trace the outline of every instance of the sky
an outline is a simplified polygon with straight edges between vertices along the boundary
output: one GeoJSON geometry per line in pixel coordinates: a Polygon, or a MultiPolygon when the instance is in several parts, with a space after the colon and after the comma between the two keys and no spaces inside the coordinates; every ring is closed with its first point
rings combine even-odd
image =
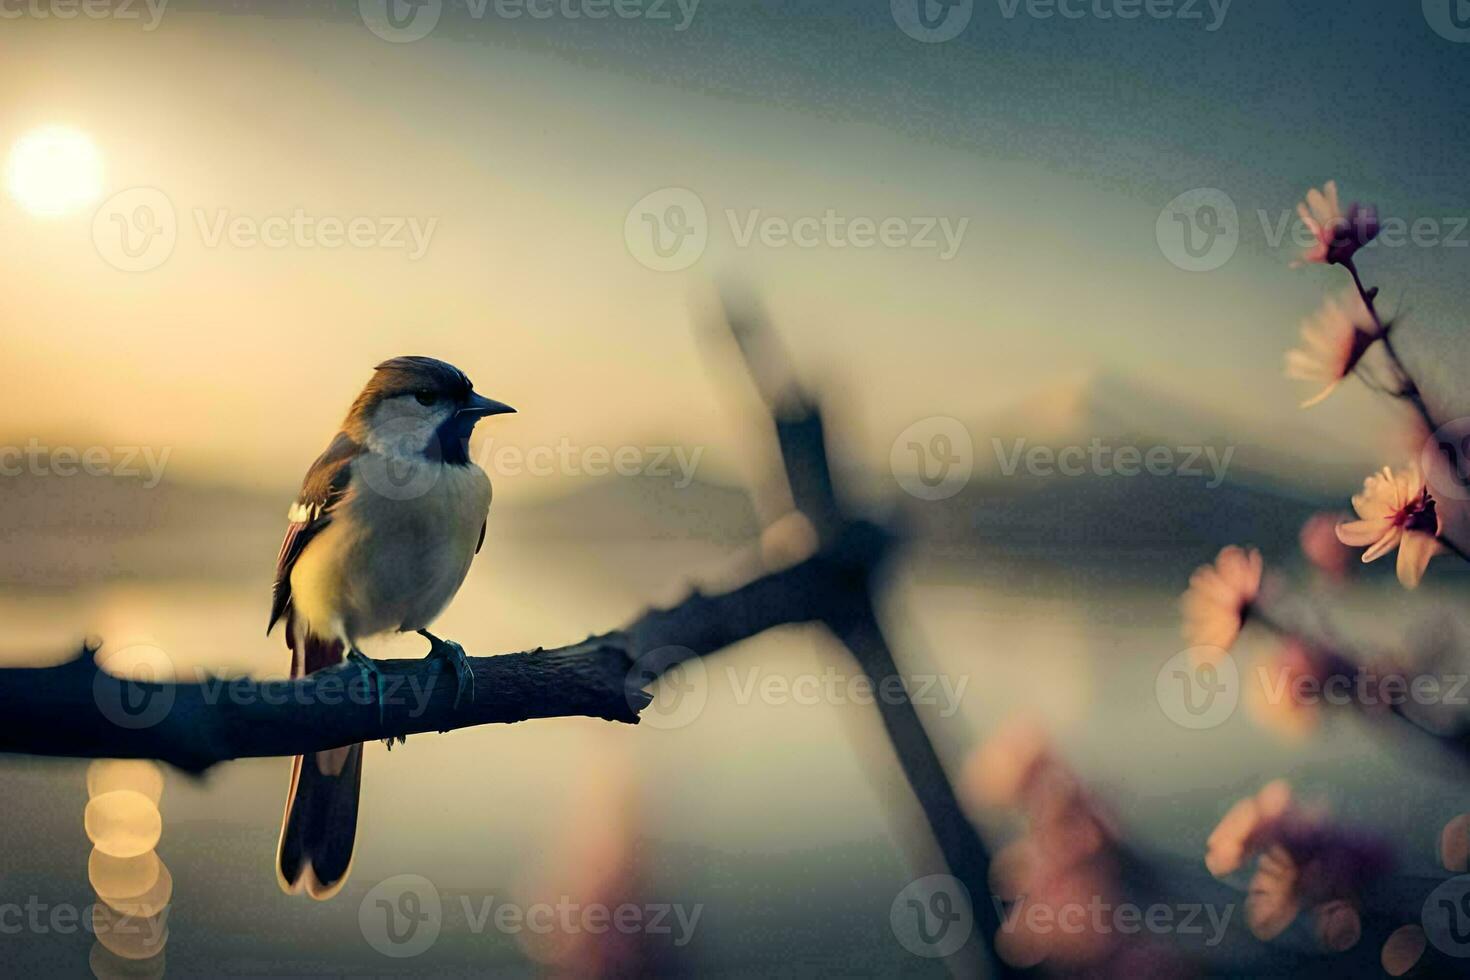
{"type": "Polygon", "coordinates": [[[752,282],[808,373],[837,396],[854,453],[880,467],[896,435],[920,418],[948,414],[973,425],[1080,374],[1119,377],[1285,442],[1358,443],[1369,461],[1394,443],[1384,404],[1355,389],[1304,415],[1280,365],[1302,318],[1343,281],[1333,270],[1289,270],[1294,247],[1278,237],[1302,192],[1331,178],[1390,217],[1434,222],[1430,244],[1375,247],[1362,265],[1403,319],[1401,348],[1447,416],[1459,413],[1443,383],[1459,373],[1469,235],[1465,229],[1463,91],[1470,51],[1434,4],[1157,2],[1130,20],[1128,0],[962,3],[947,13],[964,26],[949,40],[927,40],[906,3],[624,2],[625,15],[593,19],[584,0],[560,0],[540,19],[513,2],[424,4],[398,28],[364,4],[101,4],[106,17],[59,18],[50,0],[6,4],[0,43],[0,150],[54,124],[86,134],[101,161],[97,199],[64,215],[35,216],[13,192],[0,197],[4,387],[0,399],[6,439],[168,447],[175,475],[271,488],[291,483],[326,442],[374,363],[396,353],[429,353],[457,363],[488,393],[521,409],[486,435],[513,444],[639,445],[670,440],[706,446],[712,472],[740,473],[748,440],[697,337],[721,281],[752,282]],[[1205,272],[1182,268],[1170,202],[1217,204],[1222,193],[1239,217],[1205,272]],[[165,251],[128,258],[117,221],[169,212],[165,251]],[[672,258],[650,250],[655,221],[670,240],[695,226],[672,258]]]}

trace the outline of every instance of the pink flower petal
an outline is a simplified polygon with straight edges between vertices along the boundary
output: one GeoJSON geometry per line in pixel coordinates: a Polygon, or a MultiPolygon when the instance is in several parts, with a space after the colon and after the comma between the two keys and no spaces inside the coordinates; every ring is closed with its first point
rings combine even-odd
{"type": "Polygon", "coordinates": [[[1403,535],[1402,529],[1396,526],[1390,526],[1383,536],[1362,555],[1362,562],[1369,563],[1391,551],[1397,546],[1403,535]]]}
{"type": "Polygon", "coordinates": [[[1336,526],[1336,536],[1341,543],[1350,547],[1366,547],[1381,539],[1391,526],[1388,520],[1379,518],[1347,522],[1336,526]]]}
{"type": "Polygon", "coordinates": [[[1440,543],[1432,536],[1422,532],[1412,531],[1403,535],[1398,557],[1396,569],[1399,580],[1406,588],[1415,589],[1420,582],[1430,560],[1443,549],[1440,543]]]}

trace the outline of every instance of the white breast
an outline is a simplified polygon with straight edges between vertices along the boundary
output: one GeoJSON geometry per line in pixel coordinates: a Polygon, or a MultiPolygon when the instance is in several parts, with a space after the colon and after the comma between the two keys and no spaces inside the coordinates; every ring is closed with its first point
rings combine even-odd
{"type": "Polygon", "coordinates": [[[451,465],[419,458],[390,460],[370,452],[353,463],[352,492],[328,525],[305,549],[292,572],[293,605],[317,633],[342,636],[350,641],[388,631],[426,629],[455,595],[469,570],[492,499],[488,476],[477,465],[451,465]]]}

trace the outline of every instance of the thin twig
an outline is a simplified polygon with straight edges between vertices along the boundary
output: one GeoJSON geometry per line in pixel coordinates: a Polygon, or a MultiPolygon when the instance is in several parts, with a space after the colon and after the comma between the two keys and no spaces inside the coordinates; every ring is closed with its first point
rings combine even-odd
{"type": "Polygon", "coordinates": [[[1355,288],[1372,319],[1377,332],[1381,339],[1386,353],[1400,380],[1402,387],[1392,395],[1410,401],[1431,433],[1438,428],[1417,386],[1395,347],[1391,335],[1391,323],[1387,324],[1381,319],[1376,309],[1377,288],[1367,288],[1354,261],[1349,258],[1341,263],[1351,276],[1355,288]]]}
{"type": "MultiPolygon", "coordinates": [[[[1255,622],[1278,636],[1295,640],[1305,646],[1320,663],[1330,665],[1337,664],[1353,673],[1347,675],[1355,687],[1371,677],[1365,666],[1374,660],[1333,635],[1325,638],[1312,636],[1285,623],[1258,603],[1250,607],[1246,622],[1255,622]]],[[[1389,713],[1402,722],[1415,734],[1427,738],[1461,766],[1470,766],[1470,740],[1463,731],[1448,733],[1435,730],[1407,711],[1404,703],[1388,702],[1389,713]]],[[[1352,705],[1360,710],[1366,706],[1354,700],[1352,705]]],[[[1330,631],[1330,626],[1324,625],[1324,629],[1330,631]]]]}
{"type": "MultiPolygon", "coordinates": [[[[894,695],[876,699],[883,724],[907,780],[919,802],[950,871],[968,891],[979,934],[976,939],[988,957],[991,977],[1010,978],[1024,975],[998,956],[991,941],[1001,924],[999,907],[990,885],[991,853],[961,807],[933,744],[908,695],[874,605],[872,591],[879,564],[855,567],[847,602],[832,606],[824,621],[848,649],[874,687],[894,695]]],[[[801,386],[772,331],[748,304],[737,306],[726,291],[726,321],[746,364],[747,370],[772,412],[777,438],[794,505],[811,523],[822,543],[853,521],[839,500],[833,481],[820,408],[801,386]]]]}

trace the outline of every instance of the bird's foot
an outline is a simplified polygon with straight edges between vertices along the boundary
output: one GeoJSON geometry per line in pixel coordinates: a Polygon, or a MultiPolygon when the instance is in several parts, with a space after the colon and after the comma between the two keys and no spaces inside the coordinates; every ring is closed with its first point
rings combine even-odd
{"type": "Polygon", "coordinates": [[[365,676],[369,692],[377,704],[380,723],[386,721],[386,705],[382,680],[383,672],[373,660],[353,647],[346,657],[346,662],[355,666],[365,676]]]}
{"type": "Polygon", "coordinates": [[[475,683],[473,670],[468,658],[460,644],[437,637],[425,630],[419,630],[420,634],[430,641],[431,645],[429,656],[439,659],[442,670],[453,669],[456,675],[456,693],[453,707],[458,710],[462,701],[468,696],[468,701],[474,703],[475,683]]]}

